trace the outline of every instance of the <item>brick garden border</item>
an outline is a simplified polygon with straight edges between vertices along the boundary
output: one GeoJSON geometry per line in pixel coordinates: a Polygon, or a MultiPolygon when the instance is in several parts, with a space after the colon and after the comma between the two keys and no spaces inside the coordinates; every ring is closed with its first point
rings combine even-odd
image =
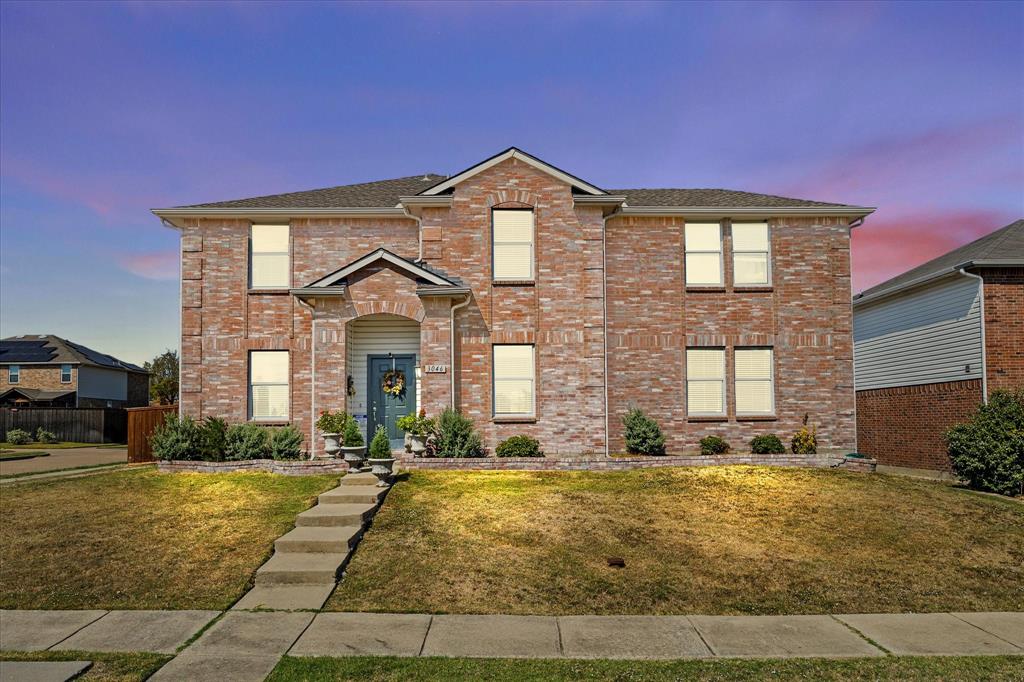
{"type": "Polygon", "coordinates": [[[823,455],[772,455],[734,454],[730,455],[699,455],[644,457],[622,457],[590,459],[546,457],[530,458],[415,458],[404,456],[400,460],[402,470],[625,470],[642,468],[721,465],[756,465],[841,468],[852,471],[874,472],[876,463],[874,459],[823,455]]]}
{"type": "Polygon", "coordinates": [[[305,475],[336,474],[348,472],[348,467],[343,460],[289,460],[255,459],[251,460],[220,462],[198,461],[183,461],[179,460],[158,462],[158,471],[166,473],[225,473],[243,471],[263,471],[292,476],[305,475]]]}

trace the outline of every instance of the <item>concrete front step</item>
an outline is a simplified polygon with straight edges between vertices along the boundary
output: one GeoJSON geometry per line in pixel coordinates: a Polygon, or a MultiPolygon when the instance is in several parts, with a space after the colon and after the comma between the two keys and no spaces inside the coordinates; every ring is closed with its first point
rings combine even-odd
{"type": "Polygon", "coordinates": [[[296,527],[313,526],[358,526],[372,517],[377,505],[368,503],[342,503],[340,504],[320,504],[299,514],[296,518],[296,527]]]}
{"type": "Polygon", "coordinates": [[[284,553],[345,553],[356,544],[362,529],[358,524],[349,526],[305,526],[297,527],[275,541],[275,552],[284,553]]]}
{"type": "Polygon", "coordinates": [[[340,479],[340,486],[376,486],[378,479],[372,474],[367,472],[348,473],[340,479]]]}
{"type": "Polygon", "coordinates": [[[270,560],[257,570],[255,582],[257,586],[287,584],[334,584],[340,566],[347,557],[347,553],[281,553],[272,555],[270,560]]]}
{"type": "Polygon", "coordinates": [[[381,497],[387,489],[374,486],[354,485],[340,486],[324,493],[320,494],[318,500],[320,504],[357,503],[370,503],[375,504],[379,502],[381,497]]]}
{"type": "Polygon", "coordinates": [[[321,608],[334,589],[334,583],[324,584],[283,584],[257,585],[232,607],[232,610],[314,610],[321,608]]]}

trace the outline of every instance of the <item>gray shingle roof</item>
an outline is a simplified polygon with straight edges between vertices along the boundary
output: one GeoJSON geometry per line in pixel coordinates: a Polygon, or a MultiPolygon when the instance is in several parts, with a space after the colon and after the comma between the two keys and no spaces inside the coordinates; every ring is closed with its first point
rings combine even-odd
{"type": "Polygon", "coordinates": [[[8,337],[0,340],[0,363],[50,363],[57,364],[70,363],[136,372],[146,372],[143,368],[99,352],[84,346],[53,335],[25,335],[14,337],[8,337]]]}
{"type": "Polygon", "coordinates": [[[611,195],[626,195],[626,201],[629,206],[675,207],[770,207],[781,208],[804,207],[846,207],[850,205],[829,203],[735,190],[711,188],[707,189],[613,189],[605,190],[611,195]]]}
{"type": "Polygon", "coordinates": [[[924,278],[972,261],[1002,261],[1014,259],[1024,259],[1024,219],[1020,219],[1008,225],[963,246],[951,251],[866,290],[856,296],[856,298],[865,297],[884,290],[895,289],[919,279],[924,278]]]}

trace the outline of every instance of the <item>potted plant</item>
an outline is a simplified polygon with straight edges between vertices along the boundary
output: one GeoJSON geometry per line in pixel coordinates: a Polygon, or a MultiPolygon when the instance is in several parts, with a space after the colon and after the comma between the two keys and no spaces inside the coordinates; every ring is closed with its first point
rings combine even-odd
{"type": "Polygon", "coordinates": [[[356,419],[350,415],[346,415],[346,419],[343,431],[343,444],[341,449],[344,459],[352,470],[356,470],[361,468],[365,459],[366,449],[364,438],[358,423],[356,419]]]}
{"type": "Polygon", "coordinates": [[[377,430],[370,444],[369,457],[369,463],[371,467],[371,471],[379,480],[378,487],[386,487],[391,476],[395,460],[391,453],[391,448],[385,427],[381,425],[377,430]]]}
{"type": "Polygon", "coordinates": [[[403,420],[399,420],[399,427],[405,430],[408,444],[407,450],[413,453],[414,456],[421,456],[426,451],[428,439],[435,429],[435,420],[426,417],[425,409],[421,409],[417,416],[407,415],[403,420]]]}
{"type": "Polygon", "coordinates": [[[339,412],[334,413],[327,411],[322,411],[316,422],[316,427],[320,431],[324,441],[324,450],[330,458],[334,458],[341,449],[341,436],[346,424],[347,413],[339,412]]]}
{"type": "Polygon", "coordinates": [[[397,427],[405,432],[404,441],[404,447],[407,452],[411,452],[411,447],[412,431],[414,430],[417,418],[415,414],[408,414],[399,418],[396,423],[397,427]]]}

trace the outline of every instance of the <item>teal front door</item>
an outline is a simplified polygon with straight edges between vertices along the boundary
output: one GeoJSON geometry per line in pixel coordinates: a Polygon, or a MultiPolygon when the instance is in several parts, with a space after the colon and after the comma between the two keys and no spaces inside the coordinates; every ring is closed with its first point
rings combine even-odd
{"type": "Polygon", "coordinates": [[[415,355],[368,355],[367,428],[368,445],[380,424],[385,427],[393,449],[402,448],[404,440],[404,432],[397,427],[397,420],[401,417],[416,411],[415,355]],[[393,382],[400,377],[404,384],[403,388],[397,395],[385,390],[384,383],[389,379],[393,382]]]}

